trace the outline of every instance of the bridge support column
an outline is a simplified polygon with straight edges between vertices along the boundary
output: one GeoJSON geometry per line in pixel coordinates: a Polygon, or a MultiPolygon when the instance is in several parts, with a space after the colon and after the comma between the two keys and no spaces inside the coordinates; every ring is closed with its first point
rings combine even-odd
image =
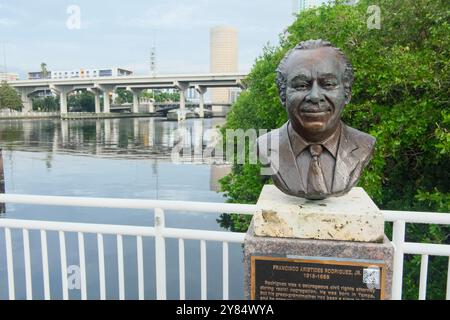
{"type": "Polygon", "coordinates": [[[197,85],[196,84],[195,89],[199,94],[199,116],[200,118],[204,118],[204,95],[206,92],[208,87],[197,85]]]}
{"type": "Polygon", "coordinates": [[[103,95],[103,113],[110,113],[110,107],[111,103],[110,99],[110,95],[114,90],[114,86],[112,85],[96,85],[96,88],[98,88],[102,91],[103,95]]]}
{"type": "Polygon", "coordinates": [[[95,88],[88,88],[88,91],[94,94],[95,112],[97,114],[101,113],[100,100],[101,91],[99,89],[95,88]]]}
{"type": "Polygon", "coordinates": [[[32,111],[32,99],[27,95],[23,96],[22,94],[22,100],[23,108],[22,112],[23,112],[27,113],[32,111]]]}
{"type": "Polygon", "coordinates": [[[139,113],[139,92],[135,90],[132,91],[133,95],[133,108],[132,112],[135,113],[139,113]]]}
{"type": "Polygon", "coordinates": [[[150,113],[154,113],[155,111],[155,102],[152,98],[151,101],[150,101],[148,110],[150,113]]]}
{"type": "Polygon", "coordinates": [[[95,110],[95,113],[101,113],[100,98],[100,93],[96,92],[97,93],[94,93],[95,110]]]}
{"type": "Polygon", "coordinates": [[[133,96],[133,102],[132,113],[139,113],[139,96],[143,89],[132,88],[128,87],[127,90],[132,92],[133,96]]]}
{"type": "Polygon", "coordinates": [[[68,92],[64,91],[60,93],[60,112],[61,114],[65,114],[68,113],[68,100],[67,96],[68,92]]]}
{"type": "Polygon", "coordinates": [[[174,87],[179,90],[180,96],[180,110],[178,120],[181,121],[185,120],[186,118],[186,112],[185,107],[186,103],[185,92],[189,87],[189,83],[187,82],[175,81],[174,83],[174,87]]]}
{"type": "Polygon", "coordinates": [[[17,89],[19,92],[21,96],[21,99],[23,107],[22,112],[27,113],[32,111],[32,100],[29,96],[31,93],[35,91],[35,88],[27,87],[23,87],[25,88],[19,88],[17,89]]]}
{"type": "Polygon", "coordinates": [[[68,93],[72,91],[73,90],[73,86],[67,86],[51,85],[50,87],[52,91],[58,93],[60,97],[60,111],[61,115],[63,114],[67,114],[68,112],[68,93]]]}

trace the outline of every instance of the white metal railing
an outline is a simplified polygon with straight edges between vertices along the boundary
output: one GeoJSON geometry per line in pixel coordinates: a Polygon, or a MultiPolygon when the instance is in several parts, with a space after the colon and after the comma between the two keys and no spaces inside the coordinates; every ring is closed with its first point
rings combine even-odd
{"type": "Polygon", "coordinates": [[[415,243],[405,242],[406,228],[406,223],[436,224],[445,225],[450,225],[450,213],[444,213],[415,212],[401,211],[393,211],[383,210],[385,220],[393,223],[393,230],[392,241],[395,250],[394,257],[393,274],[392,299],[400,300],[402,296],[403,263],[405,254],[421,255],[421,264],[419,286],[419,300],[425,300],[427,287],[428,263],[428,259],[430,255],[437,256],[445,256],[449,257],[446,289],[446,299],[450,301],[450,245],[446,244],[415,243]]]}
{"type": "MultiPolygon", "coordinates": [[[[81,299],[88,299],[86,275],[85,246],[84,234],[96,234],[97,241],[100,299],[106,299],[104,235],[116,236],[119,293],[119,299],[125,299],[124,249],[123,236],[132,236],[136,239],[138,289],[138,299],[144,299],[144,264],[143,237],[154,237],[156,298],[165,300],[167,296],[166,279],[166,247],[165,240],[170,238],[178,239],[179,287],[179,299],[186,299],[185,250],[185,240],[196,240],[200,242],[200,283],[201,299],[207,299],[207,262],[206,241],[222,242],[222,296],[225,300],[229,298],[229,243],[244,243],[245,233],[169,228],[165,227],[165,210],[211,213],[227,213],[252,214],[256,211],[256,205],[215,203],[180,201],[98,198],[68,197],[0,194],[0,203],[15,203],[39,205],[135,209],[154,209],[154,227],[98,224],[10,219],[0,219],[0,226],[5,232],[8,295],[9,299],[15,299],[13,248],[11,229],[22,229],[25,273],[26,298],[31,300],[33,296],[29,230],[38,230],[40,234],[44,292],[44,299],[51,299],[47,239],[47,231],[58,231],[59,238],[63,299],[68,299],[66,233],[77,233],[81,281],[81,299]]],[[[403,264],[404,254],[422,255],[420,274],[419,299],[425,299],[429,256],[450,256],[450,245],[405,242],[406,223],[416,223],[450,225],[450,214],[438,213],[393,211],[383,211],[385,220],[393,223],[393,243],[395,250],[393,272],[392,299],[401,299],[402,291],[403,264]]],[[[450,300],[450,257],[449,259],[446,293],[446,298],[450,300]]]]}
{"type": "Polygon", "coordinates": [[[104,235],[115,235],[117,240],[117,255],[119,294],[119,299],[125,299],[124,261],[123,248],[123,236],[131,236],[136,237],[138,288],[139,299],[144,299],[143,247],[143,237],[153,237],[155,241],[155,263],[156,295],[157,299],[166,299],[166,250],[165,239],[171,238],[178,239],[179,247],[179,299],[185,299],[185,251],[184,244],[186,240],[200,240],[201,292],[201,299],[207,299],[206,241],[222,242],[223,299],[229,299],[229,276],[228,243],[243,243],[245,234],[228,232],[170,228],[165,227],[164,210],[184,211],[214,213],[231,213],[252,214],[255,207],[251,205],[176,201],[125,199],[65,197],[0,194],[0,203],[11,203],[43,205],[110,208],[141,209],[154,209],[154,227],[97,224],[13,219],[0,219],[0,227],[5,230],[8,289],[8,299],[15,299],[14,268],[11,229],[22,229],[24,254],[26,294],[26,299],[32,299],[32,286],[30,256],[29,230],[40,230],[42,264],[45,299],[51,299],[48,258],[47,237],[47,231],[58,231],[59,237],[63,299],[68,299],[67,271],[65,239],[65,234],[69,232],[77,234],[81,277],[81,298],[87,300],[84,234],[97,234],[97,239],[99,266],[100,299],[106,299],[105,278],[104,235]]]}

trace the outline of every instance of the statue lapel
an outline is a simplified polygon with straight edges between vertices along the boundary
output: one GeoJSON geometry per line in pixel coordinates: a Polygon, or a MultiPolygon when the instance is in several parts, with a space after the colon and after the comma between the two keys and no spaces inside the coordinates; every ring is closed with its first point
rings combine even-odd
{"type": "Polygon", "coordinates": [[[306,186],[304,186],[301,178],[300,173],[291,143],[289,139],[288,128],[288,121],[280,130],[280,163],[283,163],[282,170],[284,167],[284,172],[282,172],[283,178],[289,186],[293,189],[297,191],[306,192],[306,186]],[[292,168],[295,168],[296,174],[292,174],[292,168]]]}
{"type": "Polygon", "coordinates": [[[341,135],[339,142],[339,146],[337,154],[334,175],[332,188],[332,192],[338,192],[346,189],[350,181],[352,173],[359,163],[360,161],[355,154],[359,147],[349,134],[346,125],[342,123],[341,135]]]}

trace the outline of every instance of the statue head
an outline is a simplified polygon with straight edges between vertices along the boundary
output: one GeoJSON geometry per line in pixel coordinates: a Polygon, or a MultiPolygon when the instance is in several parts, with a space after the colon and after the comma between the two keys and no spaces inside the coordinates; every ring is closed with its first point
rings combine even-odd
{"type": "Polygon", "coordinates": [[[338,128],[343,107],[351,100],[351,90],[353,79],[353,68],[341,50],[332,46],[330,42],[318,39],[300,42],[296,47],[287,52],[277,68],[277,83],[281,101],[287,110],[290,121],[294,130],[308,141],[322,141],[332,134],[338,128]]]}

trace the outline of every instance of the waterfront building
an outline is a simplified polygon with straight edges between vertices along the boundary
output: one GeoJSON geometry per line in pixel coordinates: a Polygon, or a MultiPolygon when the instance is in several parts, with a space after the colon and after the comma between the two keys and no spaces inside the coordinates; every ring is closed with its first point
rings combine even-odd
{"type": "MultiPolygon", "coordinates": [[[[128,76],[133,75],[133,71],[128,70],[121,68],[114,67],[114,68],[91,69],[83,68],[76,69],[70,70],[62,70],[48,71],[46,78],[51,79],[62,79],[85,78],[110,77],[115,77],[128,76]]],[[[44,74],[40,71],[41,72],[28,72],[28,80],[33,80],[44,79],[44,74]]]]}
{"type": "Polygon", "coordinates": [[[19,74],[13,73],[4,72],[0,72],[0,82],[3,81],[12,81],[19,80],[19,74]]]}
{"type": "Polygon", "coordinates": [[[51,71],[47,71],[47,75],[45,77],[42,71],[34,71],[32,72],[28,72],[28,80],[35,80],[46,79],[50,79],[51,77],[51,71]]]}
{"type": "Polygon", "coordinates": [[[115,68],[93,69],[80,68],[80,69],[57,71],[53,71],[51,74],[51,78],[54,79],[79,78],[85,78],[108,77],[112,77],[129,76],[133,74],[132,71],[121,68],[115,68]]]}

